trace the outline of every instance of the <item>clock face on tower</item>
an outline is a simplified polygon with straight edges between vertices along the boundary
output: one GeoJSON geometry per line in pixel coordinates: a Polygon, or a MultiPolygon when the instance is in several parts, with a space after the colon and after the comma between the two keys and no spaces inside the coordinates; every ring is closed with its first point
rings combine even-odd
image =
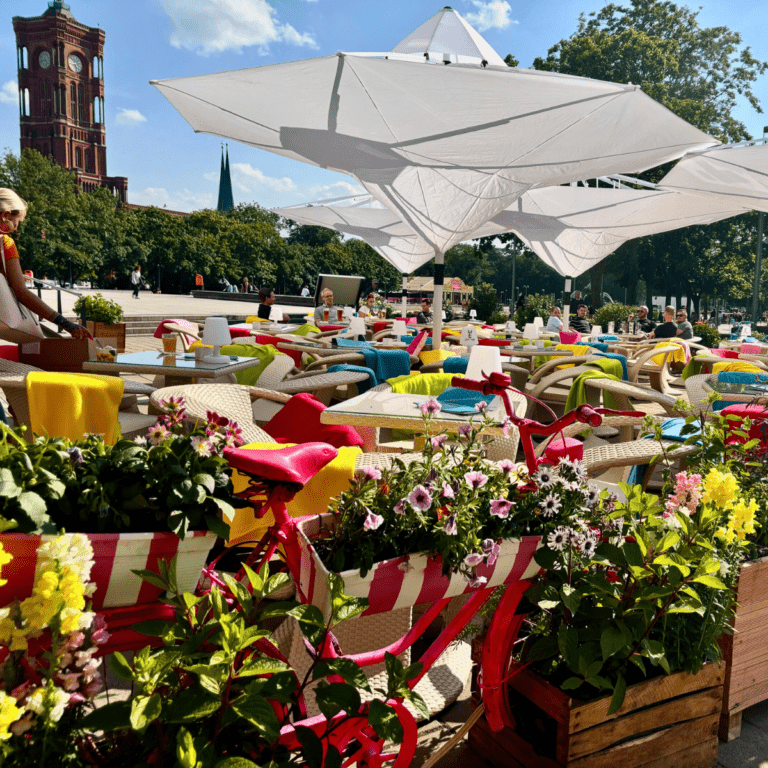
{"type": "Polygon", "coordinates": [[[38,61],[41,68],[46,69],[51,65],[51,59],[49,51],[42,51],[39,55],[38,61]]]}
{"type": "Polygon", "coordinates": [[[82,71],[83,65],[82,61],[78,55],[73,53],[69,55],[67,60],[69,68],[74,72],[79,74],[82,71]]]}

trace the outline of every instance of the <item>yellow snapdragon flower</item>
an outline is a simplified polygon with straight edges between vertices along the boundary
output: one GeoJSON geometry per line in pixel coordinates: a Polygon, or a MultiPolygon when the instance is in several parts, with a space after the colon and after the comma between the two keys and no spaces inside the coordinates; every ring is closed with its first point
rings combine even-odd
{"type": "MultiPolygon", "coordinates": [[[[5,552],[5,550],[0,542],[0,573],[3,567],[12,561],[12,554],[5,552]]],[[[0,578],[0,586],[7,584],[7,579],[0,578]]]]}
{"type": "Polygon", "coordinates": [[[8,740],[12,734],[9,729],[10,725],[21,718],[24,710],[16,705],[16,699],[0,691],[0,741],[8,740]]]}
{"type": "Polygon", "coordinates": [[[704,491],[702,498],[702,503],[710,503],[721,509],[729,510],[733,508],[739,488],[738,483],[734,475],[729,472],[722,472],[717,469],[712,469],[707,475],[703,483],[704,491]]]}

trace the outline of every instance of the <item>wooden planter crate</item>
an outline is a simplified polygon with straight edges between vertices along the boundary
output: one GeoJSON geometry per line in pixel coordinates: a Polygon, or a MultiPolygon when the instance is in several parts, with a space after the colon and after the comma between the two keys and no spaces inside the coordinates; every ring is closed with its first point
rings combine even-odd
{"type": "Polygon", "coordinates": [[[655,678],[629,687],[622,707],[612,715],[607,715],[610,696],[589,702],[576,701],[528,669],[521,670],[509,683],[510,707],[517,725],[494,734],[483,716],[470,731],[469,742],[475,751],[495,765],[516,768],[703,768],[716,765],[718,749],[717,733],[722,697],[724,665],[707,664],[696,676],[683,673],[655,678]]]}
{"type": "Polygon", "coordinates": [[[722,741],[731,741],[740,735],[741,730],[742,710],[768,698],[768,556],[742,565],[739,579],[737,596],[738,606],[733,622],[734,634],[721,636],[720,643],[726,665],[723,696],[723,706],[719,734],[722,741]]]}
{"type": "Polygon", "coordinates": [[[96,322],[88,320],[85,325],[89,331],[98,341],[99,345],[113,345],[119,353],[125,352],[126,334],[126,330],[127,324],[123,322],[110,325],[100,322],[96,322]],[[114,344],[108,340],[114,340],[114,344]]]}

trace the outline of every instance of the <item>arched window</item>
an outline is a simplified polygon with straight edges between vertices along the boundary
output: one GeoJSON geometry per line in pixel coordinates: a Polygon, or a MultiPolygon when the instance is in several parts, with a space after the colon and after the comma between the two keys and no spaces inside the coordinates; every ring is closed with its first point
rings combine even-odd
{"type": "Polygon", "coordinates": [[[30,97],[29,88],[25,88],[23,91],[23,97],[24,109],[23,113],[26,117],[30,115],[30,97]]]}
{"type": "Polygon", "coordinates": [[[98,124],[102,122],[101,119],[99,107],[99,97],[95,97],[93,103],[93,116],[94,114],[93,122],[98,124]]]}
{"type": "Polygon", "coordinates": [[[78,97],[79,117],[81,121],[87,121],[86,108],[83,97],[83,89],[82,84],[78,84],[78,97]]]}
{"type": "Polygon", "coordinates": [[[70,103],[71,101],[70,109],[71,117],[76,120],[77,116],[77,87],[75,83],[70,83],[70,103]]]}
{"type": "Polygon", "coordinates": [[[82,167],[82,151],[80,147],[75,147],[75,165],[78,169],[82,167]]]}

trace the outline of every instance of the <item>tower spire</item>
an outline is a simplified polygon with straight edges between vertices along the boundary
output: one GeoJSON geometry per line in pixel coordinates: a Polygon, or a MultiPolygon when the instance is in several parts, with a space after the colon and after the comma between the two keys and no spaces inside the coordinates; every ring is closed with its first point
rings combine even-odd
{"type": "Polygon", "coordinates": [[[234,208],[228,152],[228,144],[226,148],[226,160],[225,157],[225,148],[222,143],[222,153],[221,162],[220,179],[217,208],[218,211],[224,211],[234,208]]]}

